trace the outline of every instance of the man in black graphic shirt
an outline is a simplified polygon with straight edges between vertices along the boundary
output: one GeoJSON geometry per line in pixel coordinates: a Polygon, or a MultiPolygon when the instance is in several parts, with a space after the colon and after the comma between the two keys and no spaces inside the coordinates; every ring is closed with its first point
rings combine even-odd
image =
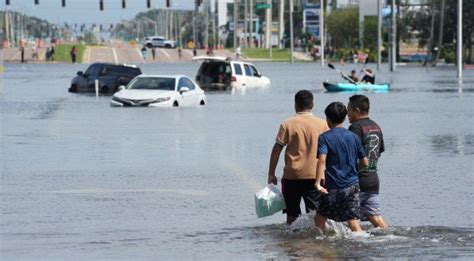
{"type": "Polygon", "coordinates": [[[368,97],[361,95],[354,95],[349,98],[348,111],[348,117],[351,124],[348,129],[353,132],[360,138],[369,161],[368,167],[359,171],[360,196],[362,220],[369,220],[375,227],[384,228],[389,228],[382,217],[379,204],[379,180],[377,172],[377,164],[381,153],[385,150],[382,130],[374,121],[369,118],[369,109],[370,105],[368,97]]]}

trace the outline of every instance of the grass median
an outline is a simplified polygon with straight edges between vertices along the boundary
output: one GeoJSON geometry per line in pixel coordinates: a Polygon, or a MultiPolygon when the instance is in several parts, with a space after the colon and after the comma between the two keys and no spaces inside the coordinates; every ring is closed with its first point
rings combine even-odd
{"type": "Polygon", "coordinates": [[[81,44],[60,44],[55,46],[55,61],[60,62],[68,63],[72,63],[72,61],[70,53],[74,45],[77,49],[76,63],[82,63],[82,59],[86,46],[81,44]]]}
{"type": "MultiPolygon", "coordinates": [[[[290,61],[291,56],[290,55],[290,50],[286,48],[282,49],[278,48],[273,48],[271,52],[271,54],[269,49],[259,48],[242,48],[241,51],[242,55],[246,58],[251,60],[252,59],[258,60],[279,61],[277,62],[284,61],[282,62],[290,61]]],[[[228,49],[228,51],[235,53],[235,49],[231,48],[232,49],[228,49]]],[[[302,61],[300,60],[295,57],[296,62],[297,61],[302,61]]]]}

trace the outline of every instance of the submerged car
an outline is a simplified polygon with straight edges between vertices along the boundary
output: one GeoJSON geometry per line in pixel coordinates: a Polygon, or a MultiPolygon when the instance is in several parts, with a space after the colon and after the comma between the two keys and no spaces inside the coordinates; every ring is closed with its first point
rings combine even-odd
{"type": "Polygon", "coordinates": [[[154,107],[169,107],[205,105],[207,103],[207,99],[203,90],[192,80],[186,76],[182,75],[171,76],[153,75],[139,75],[126,86],[120,86],[120,90],[114,94],[110,104],[113,107],[141,107],[145,106],[154,107]]]}
{"type": "Polygon", "coordinates": [[[199,56],[192,59],[203,61],[196,76],[196,80],[204,90],[225,90],[233,88],[241,88],[246,87],[250,88],[261,87],[270,87],[270,80],[259,72],[253,64],[246,62],[233,60],[229,58],[217,56],[199,56]]]}
{"type": "Polygon", "coordinates": [[[140,69],[133,65],[121,65],[105,63],[94,63],[89,66],[85,72],[81,71],[77,72],[77,76],[72,79],[71,84],[69,88],[69,92],[95,92],[95,80],[98,80],[99,84],[99,92],[103,94],[112,94],[116,92],[119,86],[128,84],[133,78],[142,73],[140,69]]]}

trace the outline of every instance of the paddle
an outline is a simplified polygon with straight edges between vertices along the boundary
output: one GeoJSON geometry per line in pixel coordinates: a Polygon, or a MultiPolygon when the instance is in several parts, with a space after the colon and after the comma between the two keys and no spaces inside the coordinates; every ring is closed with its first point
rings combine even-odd
{"type": "Polygon", "coordinates": [[[350,83],[357,84],[354,80],[344,73],[342,72],[333,65],[330,63],[328,63],[328,67],[335,70],[340,73],[342,74],[340,75],[342,75],[344,79],[348,80],[350,83]]]}
{"type": "Polygon", "coordinates": [[[365,60],[364,65],[360,71],[359,75],[358,76],[359,80],[361,76],[361,75],[364,70],[366,65],[369,61],[369,57],[367,55],[367,58],[365,60]]]}

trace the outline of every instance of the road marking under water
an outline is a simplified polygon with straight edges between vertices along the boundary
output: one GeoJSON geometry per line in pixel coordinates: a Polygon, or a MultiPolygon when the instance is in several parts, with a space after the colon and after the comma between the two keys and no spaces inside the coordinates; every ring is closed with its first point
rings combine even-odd
{"type": "Polygon", "coordinates": [[[163,49],[159,49],[160,51],[164,53],[167,58],[172,62],[173,61],[169,54],[165,51],[163,49]]]}
{"type": "Polygon", "coordinates": [[[137,48],[135,48],[136,51],[143,62],[145,65],[146,63],[146,61],[143,57],[139,49],[137,48]]]}
{"type": "Polygon", "coordinates": [[[112,50],[114,58],[116,64],[118,64],[118,60],[115,48],[112,48],[112,50]]]}

